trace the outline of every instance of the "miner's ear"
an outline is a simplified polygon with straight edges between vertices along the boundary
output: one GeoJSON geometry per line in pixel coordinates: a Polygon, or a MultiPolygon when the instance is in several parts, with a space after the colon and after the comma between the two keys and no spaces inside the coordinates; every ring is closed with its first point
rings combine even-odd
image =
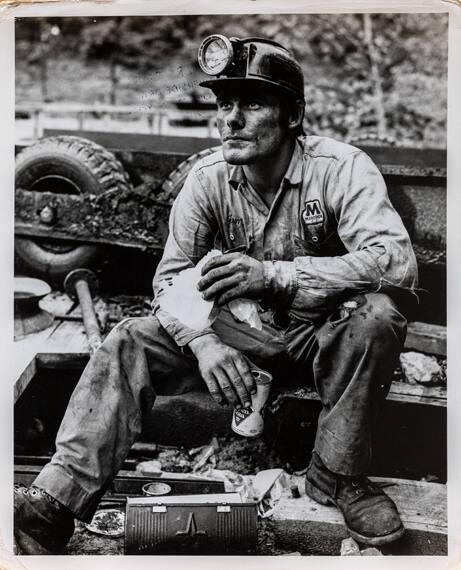
{"type": "Polygon", "coordinates": [[[304,116],[305,104],[302,99],[298,99],[291,105],[290,112],[288,118],[288,126],[290,129],[294,129],[302,125],[303,120],[304,116]]]}

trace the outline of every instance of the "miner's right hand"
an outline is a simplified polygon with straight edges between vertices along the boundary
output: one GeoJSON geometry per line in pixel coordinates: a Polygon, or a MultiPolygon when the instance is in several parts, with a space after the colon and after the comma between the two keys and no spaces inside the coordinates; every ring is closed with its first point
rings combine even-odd
{"type": "Polygon", "coordinates": [[[189,346],[197,359],[200,373],[206,383],[212,397],[220,404],[228,403],[234,407],[239,406],[247,407],[251,405],[251,394],[256,393],[255,381],[251,372],[251,362],[239,351],[223,343],[216,334],[206,334],[190,341],[189,346]]]}

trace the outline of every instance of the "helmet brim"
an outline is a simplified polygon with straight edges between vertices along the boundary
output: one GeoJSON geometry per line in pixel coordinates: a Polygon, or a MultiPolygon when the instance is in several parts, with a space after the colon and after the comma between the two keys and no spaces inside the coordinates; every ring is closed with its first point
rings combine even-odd
{"type": "Polygon", "coordinates": [[[224,77],[220,78],[212,79],[200,82],[199,85],[210,89],[215,93],[220,87],[231,87],[235,85],[243,84],[247,85],[250,83],[267,85],[271,85],[277,90],[292,97],[305,101],[304,94],[299,93],[290,88],[268,79],[245,77],[224,77]]]}

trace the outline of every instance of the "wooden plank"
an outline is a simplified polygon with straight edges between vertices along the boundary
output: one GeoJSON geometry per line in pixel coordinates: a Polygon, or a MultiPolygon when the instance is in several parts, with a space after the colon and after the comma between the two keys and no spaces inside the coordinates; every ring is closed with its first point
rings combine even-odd
{"type": "MultiPolygon", "coordinates": [[[[396,503],[406,530],[406,537],[394,544],[381,548],[391,553],[445,555],[447,547],[447,501],[446,486],[442,484],[386,478],[371,478],[372,480],[385,486],[385,491],[396,503]]],[[[278,546],[290,546],[297,550],[318,554],[339,554],[341,540],[347,536],[342,516],[336,508],[319,504],[306,496],[304,488],[304,477],[292,477],[292,482],[297,485],[301,495],[299,499],[293,499],[288,489],[284,491],[281,500],[277,503],[273,517],[275,532],[279,542],[278,546]]]]}
{"type": "MultiPolygon", "coordinates": [[[[447,392],[445,387],[435,386],[426,386],[409,384],[402,382],[392,382],[392,384],[387,399],[393,401],[405,403],[430,405],[446,407],[447,403],[447,392]]],[[[316,391],[308,388],[286,389],[280,396],[281,399],[290,398],[304,399],[314,401],[319,401],[320,399],[316,391]]]]}
{"type": "Polygon", "coordinates": [[[413,322],[408,325],[407,337],[404,348],[446,357],[447,353],[447,333],[446,328],[447,327],[420,322],[413,322]]]}
{"type": "Polygon", "coordinates": [[[14,402],[16,403],[19,398],[25,390],[35,375],[37,370],[37,366],[35,357],[33,357],[28,364],[14,384],[14,402]]]}
{"type": "Polygon", "coordinates": [[[42,368],[83,368],[89,360],[89,351],[87,338],[83,323],[71,321],[64,321],[59,324],[53,332],[46,340],[41,347],[40,352],[36,355],[37,367],[42,368]]]}
{"type": "Polygon", "coordinates": [[[40,357],[42,358],[44,354],[61,355],[67,354],[80,355],[88,354],[88,342],[83,324],[79,322],[65,321],[60,323],[43,344],[40,350],[40,357]]]}

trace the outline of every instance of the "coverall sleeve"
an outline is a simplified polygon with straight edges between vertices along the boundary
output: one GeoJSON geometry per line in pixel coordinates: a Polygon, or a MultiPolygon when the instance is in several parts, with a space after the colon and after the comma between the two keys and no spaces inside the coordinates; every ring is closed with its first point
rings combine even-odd
{"type": "Polygon", "coordinates": [[[200,331],[189,328],[160,307],[159,301],[163,293],[166,283],[184,269],[194,267],[197,263],[213,246],[215,234],[214,224],[210,206],[209,197],[206,192],[193,169],[189,174],[181,191],[173,204],[169,220],[169,234],[162,258],[157,267],[153,281],[154,299],[152,304],[153,312],[162,325],[179,346],[184,346],[196,337],[213,332],[209,327],[200,331]]]}
{"type": "Polygon", "coordinates": [[[299,256],[291,262],[264,262],[268,286],[275,297],[289,298],[291,305],[289,312],[300,318],[313,320],[331,311],[347,297],[360,292],[383,291],[393,288],[403,288],[413,294],[417,283],[417,265],[410,239],[400,217],[390,202],[384,180],[377,167],[364,152],[357,150],[338,162],[336,172],[327,183],[325,189],[325,204],[337,225],[337,232],[348,253],[341,256],[329,257],[299,256]]]}

